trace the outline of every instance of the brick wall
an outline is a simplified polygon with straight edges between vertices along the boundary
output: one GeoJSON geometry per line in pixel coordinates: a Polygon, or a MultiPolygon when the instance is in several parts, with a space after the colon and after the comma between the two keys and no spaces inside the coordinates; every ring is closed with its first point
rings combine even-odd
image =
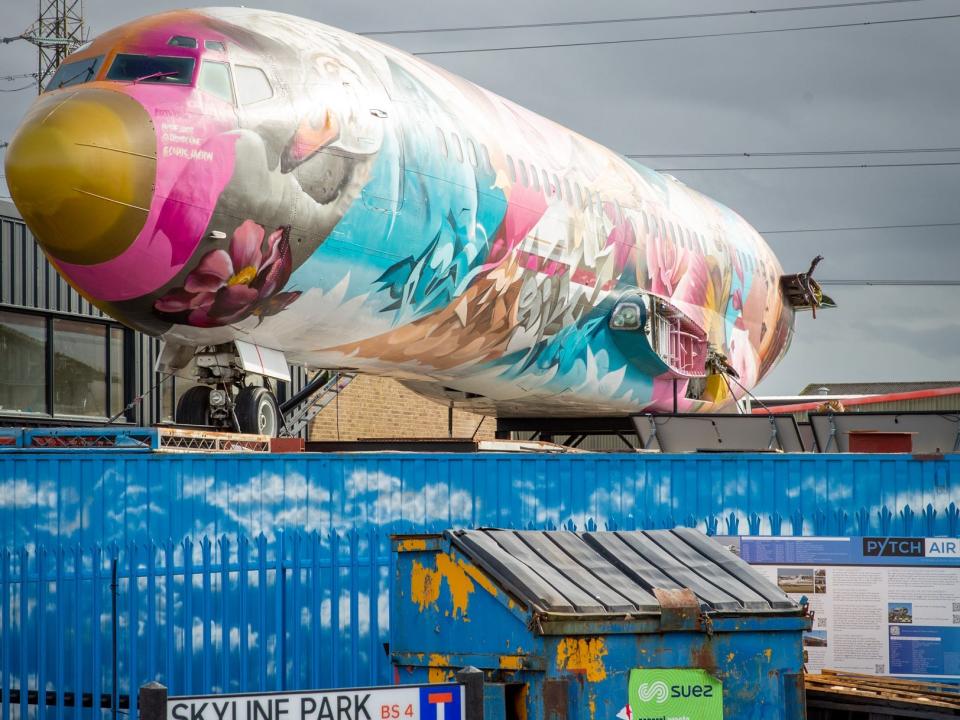
{"type": "MultiPolygon", "coordinates": [[[[309,440],[353,440],[359,438],[448,438],[448,411],[446,407],[416,394],[394,380],[368,375],[359,375],[311,423],[309,440]]],[[[472,437],[482,419],[482,425],[476,433],[476,439],[493,439],[496,420],[454,409],[453,437],[464,438],[472,437]]]]}

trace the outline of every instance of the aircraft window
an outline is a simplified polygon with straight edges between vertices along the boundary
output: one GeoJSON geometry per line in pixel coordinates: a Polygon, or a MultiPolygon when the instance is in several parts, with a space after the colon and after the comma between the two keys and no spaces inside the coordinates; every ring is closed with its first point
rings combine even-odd
{"type": "Polygon", "coordinates": [[[459,136],[454,132],[452,135],[453,144],[456,151],[457,160],[462,163],[464,159],[463,150],[460,140],[459,136]]]}
{"type": "Polygon", "coordinates": [[[493,173],[493,168],[490,156],[487,147],[484,143],[480,145],[482,153],[483,160],[485,167],[489,172],[493,173]]]}
{"type": "Polygon", "coordinates": [[[563,196],[562,188],[559,179],[555,173],[552,178],[553,188],[555,195],[562,200],[563,196]]]}
{"type": "Polygon", "coordinates": [[[520,176],[521,185],[528,186],[528,179],[527,170],[524,161],[521,159],[518,160],[518,165],[520,176]]]}
{"type": "Polygon", "coordinates": [[[469,160],[471,165],[476,168],[478,165],[478,158],[475,144],[474,144],[473,140],[468,138],[466,142],[467,146],[467,151],[469,160]]]}
{"type": "Polygon", "coordinates": [[[542,170],[541,173],[542,173],[543,187],[545,195],[550,196],[554,195],[556,192],[555,187],[551,183],[549,176],[546,170],[542,170]]]}
{"type": "Polygon", "coordinates": [[[574,187],[576,198],[578,208],[582,208],[584,204],[582,192],[581,187],[579,183],[575,181],[574,187]]]}
{"type": "Polygon", "coordinates": [[[223,42],[212,40],[205,40],[204,45],[206,49],[216,51],[225,52],[225,46],[223,42]]]}
{"type": "Polygon", "coordinates": [[[572,205],[573,201],[573,196],[568,178],[564,178],[563,182],[564,186],[565,196],[568,204],[572,205]]]}
{"type": "Polygon", "coordinates": [[[105,56],[99,56],[62,64],[44,90],[49,91],[77,84],[88,82],[95,78],[105,56]]]}
{"type": "Polygon", "coordinates": [[[234,74],[237,85],[237,94],[241,105],[250,105],[273,97],[273,91],[265,72],[259,68],[250,66],[236,65],[234,69],[234,74]]]}
{"type": "Polygon", "coordinates": [[[534,190],[539,192],[541,188],[540,187],[538,173],[537,169],[531,163],[530,168],[530,172],[531,184],[534,190]]]}
{"type": "Polygon", "coordinates": [[[195,62],[194,58],[186,57],[152,56],[132,54],[117,54],[106,76],[110,80],[188,85],[191,83],[195,62]]]}
{"type": "Polygon", "coordinates": [[[198,42],[196,38],[185,36],[173,36],[168,41],[168,46],[196,49],[198,46],[198,42]]]}
{"type": "Polygon", "coordinates": [[[203,90],[218,96],[231,103],[235,102],[230,78],[229,69],[226,63],[207,61],[203,61],[198,79],[198,86],[203,90]]]}
{"type": "Polygon", "coordinates": [[[445,136],[443,130],[439,127],[437,127],[438,143],[443,156],[446,157],[448,156],[448,149],[445,136]]]}
{"type": "Polygon", "coordinates": [[[512,156],[508,155],[506,157],[508,174],[511,181],[515,183],[517,180],[517,175],[516,170],[512,156]]]}

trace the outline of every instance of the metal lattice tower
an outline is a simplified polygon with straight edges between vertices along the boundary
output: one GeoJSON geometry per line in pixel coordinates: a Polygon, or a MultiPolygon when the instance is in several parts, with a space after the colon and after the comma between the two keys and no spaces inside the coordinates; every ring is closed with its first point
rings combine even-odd
{"type": "Polygon", "coordinates": [[[38,0],[38,18],[34,26],[20,36],[38,47],[37,92],[41,92],[46,83],[66,56],[87,40],[83,14],[83,0],[38,0]]]}

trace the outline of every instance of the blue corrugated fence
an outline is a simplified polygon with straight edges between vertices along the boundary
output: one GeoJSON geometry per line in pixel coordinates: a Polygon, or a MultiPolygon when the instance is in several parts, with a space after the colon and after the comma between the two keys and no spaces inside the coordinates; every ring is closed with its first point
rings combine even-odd
{"type": "Polygon", "coordinates": [[[387,652],[391,533],[485,526],[543,529],[628,529],[688,526],[723,535],[960,535],[960,499],[956,490],[960,457],[920,460],[904,456],[672,456],[362,455],[358,456],[168,455],[87,452],[0,455],[0,641],[1,718],[104,718],[119,697],[121,713],[139,685],[155,678],[179,694],[381,684],[392,680],[387,652]]]}

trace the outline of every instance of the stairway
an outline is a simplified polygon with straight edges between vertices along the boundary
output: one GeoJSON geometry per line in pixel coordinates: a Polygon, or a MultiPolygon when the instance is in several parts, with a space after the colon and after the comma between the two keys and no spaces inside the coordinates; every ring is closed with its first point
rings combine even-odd
{"type": "Polygon", "coordinates": [[[356,372],[330,371],[325,371],[318,374],[316,378],[281,408],[284,418],[284,426],[281,430],[281,436],[288,437],[297,437],[320,412],[342,392],[356,376],[356,372]]]}

